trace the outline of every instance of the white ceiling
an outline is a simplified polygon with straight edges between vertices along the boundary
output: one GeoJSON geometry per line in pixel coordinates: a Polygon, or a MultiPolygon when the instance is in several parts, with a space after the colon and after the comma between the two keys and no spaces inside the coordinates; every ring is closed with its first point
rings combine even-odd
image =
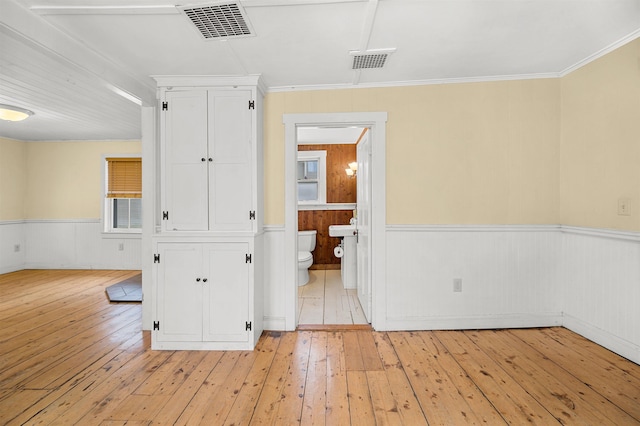
{"type": "MultiPolygon", "coordinates": [[[[204,75],[261,74],[269,91],[284,90],[379,86],[560,76],[640,35],[640,0],[240,0],[256,36],[219,40],[204,40],[184,15],[168,0],[0,0],[0,102],[33,110],[36,115],[20,123],[0,122],[0,136],[23,140],[92,140],[141,138],[139,105],[117,93],[127,93],[147,105],[154,102],[155,93],[152,75],[204,75]],[[383,69],[352,70],[350,51],[360,51],[395,48],[383,69]]],[[[217,4],[221,1],[185,1],[181,5],[217,4]]]]}

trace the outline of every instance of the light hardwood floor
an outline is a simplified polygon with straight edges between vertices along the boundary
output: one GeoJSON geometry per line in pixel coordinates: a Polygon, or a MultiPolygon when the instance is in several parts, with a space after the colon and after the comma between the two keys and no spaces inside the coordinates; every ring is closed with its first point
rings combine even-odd
{"type": "Polygon", "coordinates": [[[640,425],[640,367],[563,328],[518,330],[410,332],[330,331],[264,332],[255,351],[150,351],[148,332],[142,332],[140,304],[109,304],[104,293],[105,287],[137,273],[118,271],[21,271],[0,276],[0,424],[57,425],[154,425],[158,424],[205,425],[313,425],[410,425],[509,424],[640,425]]]}
{"type": "Polygon", "coordinates": [[[298,287],[298,294],[299,324],[321,324],[325,325],[352,324],[368,324],[357,296],[357,289],[345,289],[342,283],[340,270],[309,270],[310,279],[306,285],[298,287]]]}

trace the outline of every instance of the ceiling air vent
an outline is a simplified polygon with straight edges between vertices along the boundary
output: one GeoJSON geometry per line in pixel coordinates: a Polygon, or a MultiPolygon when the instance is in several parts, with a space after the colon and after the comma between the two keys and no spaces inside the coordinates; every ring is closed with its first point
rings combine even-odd
{"type": "Polygon", "coordinates": [[[356,70],[363,69],[383,68],[387,60],[389,55],[395,51],[395,49],[382,49],[378,50],[371,50],[363,52],[355,51],[349,53],[353,56],[352,69],[356,70]]]}
{"type": "Polygon", "coordinates": [[[194,6],[185,6],[179,8],[189,19],[204,38],[208,40],[234,37],[253,36],[252,29],[243,9],[239,3],[228,3],[194,6]]]}

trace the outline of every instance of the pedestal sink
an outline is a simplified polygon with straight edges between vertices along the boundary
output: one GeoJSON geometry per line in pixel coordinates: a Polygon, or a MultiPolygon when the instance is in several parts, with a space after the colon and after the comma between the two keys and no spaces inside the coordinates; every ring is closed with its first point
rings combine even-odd
{"type": "Polygon", "coordinates": [[[357,288],[357,265],[356,261],[357,239],[357,229],[355,224],[351,225],[329,225],[329,236],[334,237],[338,237],[342,239],[343,253],[341,260],[341,274],[343,285],[345,289],[353,289],[357,288]]]}
{"type": "Polygon", "coordinates": [[[347,236],[354,236],[354,232],[356,231],[356,225],[329,225],[329,235],[332,237],[339,237],[341,238],[347,236]]]}

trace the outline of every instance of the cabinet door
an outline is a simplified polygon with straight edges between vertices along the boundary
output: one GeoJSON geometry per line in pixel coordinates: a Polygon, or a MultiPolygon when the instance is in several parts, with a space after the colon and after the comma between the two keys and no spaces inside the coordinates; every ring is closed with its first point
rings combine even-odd
{"type": "Polygon", "coordinates": [[[248,341],[249,333],[246,328],[246,323],[252,320],[249,316],[249,274],[250,264],[245,261],[249,248],[247,243],[220,243],[208,245],[205,251],[205,269],[208,280],[203,287],[204,293],[204,321],[203,340],[208,341],[248,341]]]}
{"type": "Polygon", "coordinates": [[[167,92],[166,97],[168,108],[165,113],[165,145],[163,153],[164,175],[163,189],[164,199],[162,210],[168,212],[168,218],[163,220],[164,230],[208,230],[208,209],[209,195],[207,187],[207,174],[209,166],[207,123],[207,92],[203,90],[186,91],[167,92]]]}
{"type": "Polygon", "coordinates": [[[252,154],[252,118],[249,102],[251,98],[251,91],[218,91],[210,90],[208,99],[209,113],[209,151],[213,159],[213,164],[210,169],[209,180],[211,195],[209,218],[210,229],[218,231],[231,230],[252,230],[252,222],[249,216],[249,212],[256,209],[252,206],[252,183],[253,179],[252,154]]]}
{"type": "Polygon", "coordinates": [[[159,321],[159,329],[156,333],[156,340],[169,342],[184,341],[202,341],[202,295],[203,291],[202,276],[202,250],[200,245],[171,243],[161,243],[157,245],[161,263],[158,264],[156,314],[159,321]]]}

